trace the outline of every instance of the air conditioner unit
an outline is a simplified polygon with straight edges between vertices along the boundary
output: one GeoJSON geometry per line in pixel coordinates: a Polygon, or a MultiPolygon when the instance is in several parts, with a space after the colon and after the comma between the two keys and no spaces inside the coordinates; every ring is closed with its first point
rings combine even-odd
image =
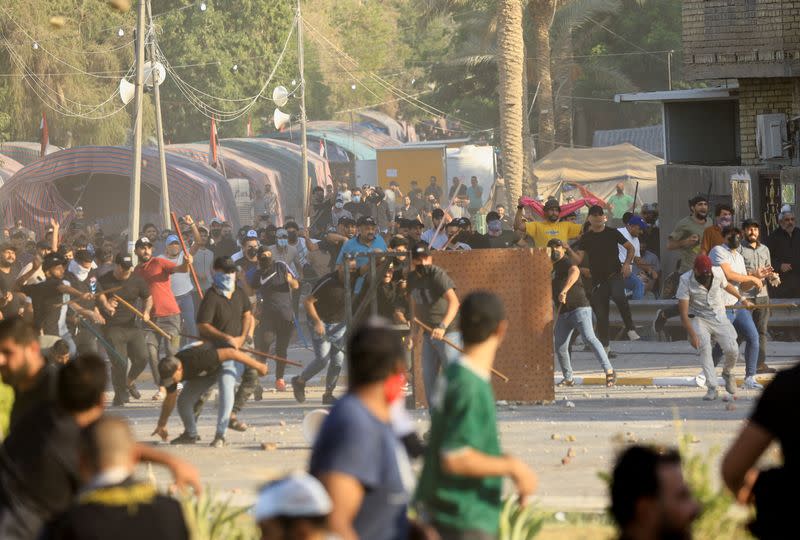
{"type": "Polygon", "coordinates": [[[788,143],[787,118],[786,114],[764,114],[757,115],[756,138],[758,152],[761,160],[766,160],[778,158],[788,158],[788,153],[785,149],[788,143]]]}

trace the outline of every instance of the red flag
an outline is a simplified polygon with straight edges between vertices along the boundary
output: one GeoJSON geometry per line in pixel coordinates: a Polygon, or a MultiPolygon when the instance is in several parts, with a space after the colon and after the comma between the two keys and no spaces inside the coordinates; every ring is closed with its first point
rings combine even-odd
{"type": "Polygon", "coordinates": [[[218,145],[217,132],[215,120],[212,116],[211,123],[210,133],[209,150],[209,163],[211,166],[216,168],[218,163],[218,145]]]}
{"type": "Polygon", "coordinates": [[[248,137],[252,137],[253,135],[251,120],[251,117],[248,116],[247,124],[246,129],[246,136],[248,137]]]}
{"type": "Polygon", "coordinates": [[[49,133],[47,121],[46,114],[43,110],[40,125],[40,139],[41,143],[40,150],[40,157],[45,157],[48,145],[49,145],[49,133]]]}

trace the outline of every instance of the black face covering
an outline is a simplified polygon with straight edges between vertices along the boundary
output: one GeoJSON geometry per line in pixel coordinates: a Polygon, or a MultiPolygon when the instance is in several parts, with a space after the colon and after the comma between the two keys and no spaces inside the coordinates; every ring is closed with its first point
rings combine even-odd
{"type": "Polygon", "coordinates": [[[551,252],[551,261],[556,262],[560,260],[561,259],[561,255],[560,252],[554,250],[552,251],[551,252]]]}
{"type": "Polygon", "coordinates": [[[298,237],[298,236],[297,232],[288,232],[288,239],[292,242],[296,241],[298,237]]]}
{"type": "Polygon", "coordinates": [[[739,237],[735,236],[734,237],[730,237],[727,241],[727,243],[728,247],[732,250],[738,249],[739,248],[741,244],[741,240],[739,237]]]}
{"type": "Polygon", "coordinates": [[[713,276],[714,275],[710,273],[708,274],[703,274],[697,275],[695,272],[695,277],[697,281],[697,282],[706,287],[708,287],[711,283],[713,276]]]}
{"type": "Polygon", "coordinates": [[[273,264],[273,260],[271,256],[267,257],[261,257],[259,260],[259,265],[262,270],[268,270],[272,268],[273,264]]]}
{"type": "Polygon", "coordinates": [[[257,256],[258,252],[258,248],[251,247],[246,250],[246,253],[249,258],[253,258],[257,256]]]}

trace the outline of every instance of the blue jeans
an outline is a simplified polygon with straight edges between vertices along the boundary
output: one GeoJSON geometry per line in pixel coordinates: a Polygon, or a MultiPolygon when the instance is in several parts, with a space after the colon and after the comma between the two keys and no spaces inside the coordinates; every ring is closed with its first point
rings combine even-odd
{"type": "MultiPolygon", "coordinates": [[[[193,295],[191,292],[184,295],[174,297],[175,298],[181,312],[182,326],[182,333],[193,335],[197,335],[195,308],[193,295]]],[[[192,340],[181,336],[181,346],[185,345],[192,340]]]]}
{"type": "MultiPolygon", "coordinates": [[[[745,309],[729,309],[725,311],[727,316],[732,323],[739,337],[745,341],[745,357],[746,377],[754,376],[756,373],[759,354],[759,333],[750,311],[745,309]]],[[[715,345],[712,352],[713,363],[716,366],[722,356],[722,351],[719,345],[715,345]]]]}
{"type": "Polygon", "coordinates": [[[594,333],[592,322],[592,309],[588,307],[581,307],[565,313],[560,313],[555,325],[554,336],[554,348],[565,379],[573,379],[573,373],[571,365],[569,348],[572,335],[577,329],[581,334],[585,343],[591,347],[596,358],[605,372],[613,370],[604,347],[594,333]]]}
{"type": "Polygon", "coordinates": [[[632,274],[627,278],[625,278],[624,283],[625,289],[632,291],[631,300],[641,300],[644,296],[645,288],[644,284],[641,279],[636,275],[632,274]]]}
{"type": "Polygon", "coordinates": [[[187,435],[197,437],[197,430],[194,409],[196,403],[214,383],[218,383],[219,394],[218,399],[218,411],[216,432],[215,436],[224,437],[229,421],[234,402],[235,384],[237,377],[241,376],[244,366],[232,360],[228,360],[222,363],[218,372],[185,381],[177,402],[177,408],[187,435]]]}
{"type": "MultiPolygon", "coordinates": [[[[436,381],[440,370],[445,368],[448,364],[457,360],[460,355],[459,351],[447,344],[442,340],[433,340],[427,332],[423,335],[422,352],[422,371],[425,394],[430,409],[430,404],[436,385],[436,381]]],[[[448,332],[444,337],[460,347],[462,346],[462,340],[460,332],[448,332]]]]}
{"type": "Polygon", "coordinates": [[[326,393],[331,394],[335,390],[344,360],[344,340],[347,326],[343,323],[324,323],[325,331],[324,336],[318,336],[314,328],[313,324],[309,324],[315,358],[303,371],[300,376],[303,381],[307,382],[322,370],[327,364],[326,385],[326,393]]]}

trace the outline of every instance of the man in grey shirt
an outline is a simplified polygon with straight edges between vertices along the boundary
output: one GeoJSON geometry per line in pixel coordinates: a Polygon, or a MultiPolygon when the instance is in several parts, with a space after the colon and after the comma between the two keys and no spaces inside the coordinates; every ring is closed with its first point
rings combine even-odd
{"type": "MultiPolygon", "coordinates": [[[[743,257],[747,273],[758,278],[767,280],[773,284],[779,284],[780,280],[777,273],[773,270],[771,260],[769,248],[765,245],[760,243],[760,227],[756,221],[748,219],[743,222],[742,227],[744,239],[739,250],[743,257]]],[[[757,369],[757,373],[775,373],[776,369],[769,367],[766,363],[766,346],[768,338],[769,309],[756,309],[751,313],[759,335],[759,349],[757,369]]],[[[770,304],[767,286],[757,290],[751,289],[744,294],[755,304],[770,304]]]]}

